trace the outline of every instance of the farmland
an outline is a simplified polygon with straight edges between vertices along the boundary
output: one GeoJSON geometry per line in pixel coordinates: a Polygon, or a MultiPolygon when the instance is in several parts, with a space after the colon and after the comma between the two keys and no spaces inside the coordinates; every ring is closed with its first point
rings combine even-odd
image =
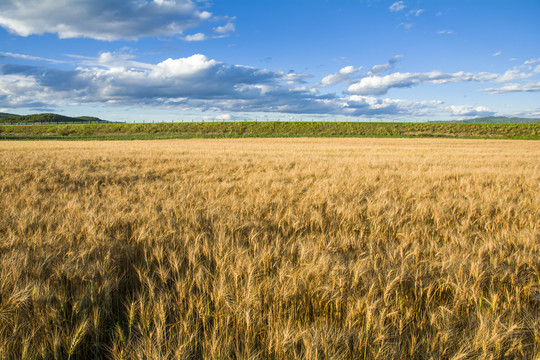
{"type": "Polygon", "coordinates": [[[168,139],[179,138],[232,138],[255,137],[393,137],[468,138],[519,139],[540,139],[540,123],[412,123],[340,122],[260,122],[202,122],[180,123],[119,123],[102,124],[6,125],[0,126],[0,139],[23,140],[43,139],[90,140],[168,139]]]}
{"type": "MultiPolygon", "coordinates": [[[[504,140],[323,138],[261,139],[207,139],[144,141],[2,141],[0,149],[0,359],[101,359],[161,359],[184,358],[227,359],[393,359],[538,358],[540,351],[540,146],[537,141],[504,140]]],[[[114,129],[117,125],[84,125],[92,129],[114,129]]]]}

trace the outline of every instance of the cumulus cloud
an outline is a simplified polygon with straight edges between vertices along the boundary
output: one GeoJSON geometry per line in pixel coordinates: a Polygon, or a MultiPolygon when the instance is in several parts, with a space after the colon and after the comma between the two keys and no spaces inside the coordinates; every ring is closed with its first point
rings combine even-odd
{"type": "MultiPolygon", "coordinates": [[[[491,73],[447,73],[436,71],[419,73],[397,72],[384,75],[401,57],[394,57],[386,64],[373,66],[368,72],[362,74],[360,67],[347,66],[325,77],[315,85],[308,83],[309,74],[275,71],[248,66],[227,64],[200,54],[179,58],[171,58],[155,63],[140,62],[131,54],[104,52],[93,58],[89,57],[73,56],[79,66],[69,70],[54,67],[13,64],[0,64],[0,108],[13,108],[63,106],[67,104],[99,104],[119,106],[130,106],[135,105],[183,110],[221,111],[229,114],[251,112],[275,112],[295,114],[315,114],[361,116],[415,116],[445,113],[456,116],[483,116],[495,114],[490,108],[479,106],[443,106],[440,100],[416,101],[400,99],[381,98],[392,88],[401,88],[424,84],[440,84],[462,82],[505,82],[530,76],[540,60],[532,59],[520,66],[501,74],[491,73]],[[339,95],[334,93],[320,93],[320,88],[342,82],[349,83],[348,92],[339,95]]],[[[483,90],[492,93],[526,91],[540,91],[540,82],[522,85],[512,84],[483,90]]],[[[4,59],[27,59],[22,53],[20,57],[5,57],[4,59]]]]}
{"type": "Polygon", "coordinates": [[[226,25],[213,28],[211,32],[215,35],[207,35],[203,33],[190,34],[179,38],[189,42],[202,41],[209,39],[215,39],[222,38],[230,36],[231,33],[235,31],[235,27],[233,23],[229,21],[226,25]]]}
{"type": "Polygon", "coordinates": [[[208,37],[203,33],[198,33],[194,34],[191,34],[184,37],[182,37],[182,39],[189,42],[202,41],[206,40],[208,37]]]}
{"type": "Polygon", "coordinates": [[[394,55],[386,64],[374,65],[368,73],[367,75],[371,75],[383,73],[393,68],[396,63],[403,59],[403,55],[394,55]]]}
{"type": "Polygon", "coordinates": [[[233,114],[227,113],[223,113],[225,114],[211,115],[206,115],[202,116],[202,120],[207,121],[234,121],[245,120],[246,116],[240,116],[233,114]]]}
{"type": "Polygon", "coordinates": [[[475,106],[457,105],[452,105],[446,108],[452,115],[459,116],[470,116],[474,117],[479,116],[491,116],[496,113],[489,108],[484,106],[475,106]]]}
{"type": "Polygon", "coordinates": [[[142,62],[134,61],[135,56],[131,54],[120,53],[106,52],[101,52],[97,58],[92,57],[88,57],[73,55],[67,55],[70,57],[80,60],[82,65],[93,66],[97,66],[109,68],[130,68],[147,69],[151,69],[153,65],[146,63],[142,62]]]}
{"type": "MultiPolygon", "coordinates": [[[[61,92],[69,89],[71,98],[81,102],[104,101],[127,101],[141,99],[156,99],[162,97],[193,97],[230,96],[236,92],[235,86],[242,85],[270,83],[274,79],[282,75],[259,69],[241,66],[227,65],[199,54],[184,58],[174,59],[167,59],[155,65],[151,64],[137,63],[137,67],[124,66],[133,63],[125,57],[104,53],[92,62],[99,66],[79,67],[73,70],[45,69],[38,67],[3,64],[1,68],[4,93],[11,86],[5,80],[15,76],[19,84],[31,83],[36,92],[57,93],[61,99],[61,92]]],[[[25,92],[14,90],[21,97],[25,92]]],[[[10,91],[10,97],[16,94],[10,91]]],[[[38,94],[36,98],[43,97],[38,94]]]]}
{"type": "Polygon", "coordinates": [[[31,76],[24,74],[8,74],[4,73],[0,78],[0,106],[7,108],[43,108],[48,107],[49,101],[51,99],[54,92],[39,84],[38,80],[31,76]]]}
{"type": "Polygon", "coordinates": [[[235,31],[235,27],[233,23],[232,22],[228,22],[226,25],[222,26],[215,27],[212,31],[215,33],[221,34],[225,34],[230,33],[235,31]]]}
{"type": "Polygon", "coordinates": [[[363,67],[346,66],[339,70],[337,73],[331,74],[323,78],[321,82],[321,86],[323,87],[336,84],[341,82],[346,81],[351,78],[351,76],[355,74],[360,71],[363,67]]]}
{"type": "Polygon", "coordinates": [[[156,64],[135,63],[130,56],[120,54],[104,53],[92,60],[84,59],[85,66],[80,66],[73,70],[46,69],[39,67],[4,64],[0,69],[0,95],[4,95],[0,102],[1,107],[10,107],[21,103],[20,98],[37,99],[57,103],[65,98],[77,103],[138,104],[146,104],[154,106],[176,106],[180,108],[223,109],[252,111],[266,109],[272,112],[272,106],[299,112],[307,111],[313,103],[319,109],[317,95],[310,91],[293,89],[290,85],[301,83],[306,74],[285,73],[238,65],[228,65],[200,54],[196,54],[189,57],[174,59],[170,58],[156,64]]]}
{"type": "Polygon", "coordinates": [[[348,91],[353,94],[366,95],[382,95],[387,93],[390,88],[405,88],[424,83],[438,83],[470,81],[478,75],[465,73],[447,74],[442,72],[434,71],[433,72],[421,73],[394,73],[384,76],[368,76],[349,86],[348,91]]]}
{"type": "Polygon", "coordinates": [[[229,97],[238,93],[237,89],[243,86],[272,84],[281,74],[255,68],[237,65],[227,65],[200,54],[196,54],[189,57],[174,59],[169,58],[153,66],[147,70],[118,69],[114,68],[108,69],[79,69],[79,77],[86,80],[94,92],[94,96],[101,98],[129,99],[134,98],[179,97],[204,98],[216,96],[229,97]]]}
{"type": "Polygon", "coordinates": [[[532,66],[539,65],[540,63],[540,58],[536,59],[531,59],[524,62],[524,65],[528,66],[532,66]]]}
{"type": "Polygon", "coordinates": [[[441,101],[424,101],[420,102],[396,99],[383,99],[354,95],[348,97],[318,96],[310,97],[301,92],[282,93],[278,90],[267,93],[262,97],[257,97],[250,100],[242,99],[228,99],[209,102],[202,100],[197,100],[197,107],[207,106],[208,110],[274,112],[297,114],[316,114],[360,116],[408,115],[412,116],[424,114],[434,109],[442,103],[441,101]]]}
{"type": "Polygon", "coordinates": [[[324,87],[337,84],[343,82],[349,82],[349,83],[357,81],[361,78],[372,75],[384,73],[393,68],[396,63],[400,61],[404,57],[401,55],[395,55],[385,64],[380,64],[372,66],[368,72],[363,74],[359,74],[363,67],[345,66],[336,73],[330,74],[324,77],[321,82],[321,83],[316,86],[324,87]]]}
{"type": "Polygon", "coordinates": [[[304,84],[306,79],[311,77],[311,75],[302,73],[297,73],[293,70],[291,70],[286,74],[280,73],[278,73],[282,75],[277,76],[276,80],[285,82],[290,85],[293,85],[304,84]]]}
{"type": "MultiPolygon", "coordinates": [[[[212,20],[212,14],[202,9],[200,1],[186,0],[34,0],[1,0],[0,5],[0,25],[13,33],[23,36],[48,33],[56,34],[61,38],[71,38],[84,37],[108,41],[122,39],[132,40],[147,36],[167,36],[182,35],[185,31],[196,27],[206,20],[212,20]]],[[[230,21],[222,28],[230,32],[231,27],[230,21]]]]}
{"type": "Polygon", "coordinates": [[[220,114],[222,115],[218,115],[217,118],[219,120],[225,121],[229,121],[234,118],[233,117],[231,114],[220,114]]]}
{"type": "MultiPolygon", "coordinates": [[[[94,59],[86,58],[81,59],[83,64],[72,70],[65,70],[9,64],[0,65],[0,107],[9,108],[77,103],[96,103],[119,106],[135,105],[170,108],[181,110],[207,110],[231,113],[246,112],[275,112],[295,114],[328,114],[358,116],[409,115],[420,114],[437,106],[440,102],[417,102],[404,100],[386,99],[357,95],[338,96],[334,94],[321,94],[314,88],[303,84],[309,75],[291,71],[286,73],[239,65],[229,65],[200,54],[174,59],[170,58],[155,64],[137,62],[131,55],[110,53],[103,53],[94,59]]],[[[359,68],[346,67],[333,75],[346,76],[359,72],[359,68]]],[[[335,78],[326,81],[332,82],[335,78]]]]}
{"type": "Polygon", "coordinates": [[[514,69],[506,71],[505,73],[499,76],[494,80],[497,82],[505,82],[528,78],[535,75],[532,73],[526,73],[522,72],[519,68],[514,68],[514,69]]]}
{"type": "Polygon", "coordinates": [[[524,66],[531,70],[532,70],[536,73],[540,73],[540,58],[536,59],[532,59],[525,61],[524,66]]]}
{"type": "Polygon", "coordinates": [[[404,1],[397,1],[399,2],[395,2],[389,7],[390,11],[394,12],[398,12],[404,10],[406,6],[405,7],[404,1]]]}
{"type": "Polygon", "coordinates": [[[540,108],[535,108],[537,109],[532,108],[534,109],[528,109],[520,111],[518,111],[507,114],[507,116],[518,117],[525,117],[536,118],[540,118],[540,108]]]}
{"type": "Polygon", "coordinates": [[[442,104],[442,101],[437,100],[431,101],[416,101],[397,99],[391,99],[387,98],[381,99],[369,96],[351,95],[346,100],[345,112],[346,112],[352,115],[362,114],[377,115],[385,114],[404,115],[416,115],[425,114],[427,109],[434,108],[442,104]]]}
{"type": "Polygon", "coordinates": [[[434,71],[421,73],[404,73],[398,72],[383,76],[373,75],[369,74],[356,83],[351,84],[348,88],[348,92],[352,94],[367,95],[384,95],[392,88],[407,88],[425,83],[432,84],[441,84],[463,82],[484,82],[488,81],[501,82],[506,82],[530,77],[535,74],[521,72],[519,68],[506,71],[504,74],[489,73],[485,72],[475,73],[460,72],[454,73],[446,73],[438,71],[434,71]]]}

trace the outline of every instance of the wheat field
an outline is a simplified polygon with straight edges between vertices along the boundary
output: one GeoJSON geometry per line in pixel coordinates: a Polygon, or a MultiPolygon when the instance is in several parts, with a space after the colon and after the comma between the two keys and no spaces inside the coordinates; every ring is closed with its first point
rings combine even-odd
{"type": "Polygon", "coordinates": [[[0,142],[0,359],[522,359],[540,359],[540,142],[530,141],[423,139],[226,139],[113,142],[0,142]]]}

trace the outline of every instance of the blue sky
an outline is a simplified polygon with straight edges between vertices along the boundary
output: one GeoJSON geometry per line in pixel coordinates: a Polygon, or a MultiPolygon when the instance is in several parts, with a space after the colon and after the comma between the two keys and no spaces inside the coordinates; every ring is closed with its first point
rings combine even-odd
{"type": "Polygon", "coordinates": [[[118,121],[156,121],[261,119],[413,121],[450,120],[490,115],[503,116],[540,117],[540,0],[497,1],[467,0],[436,1],[330,0],[56,0],[1,0],[0,5],[0,111],[18,113],[55,112],[68,115],[91,115],[118,121]]]}

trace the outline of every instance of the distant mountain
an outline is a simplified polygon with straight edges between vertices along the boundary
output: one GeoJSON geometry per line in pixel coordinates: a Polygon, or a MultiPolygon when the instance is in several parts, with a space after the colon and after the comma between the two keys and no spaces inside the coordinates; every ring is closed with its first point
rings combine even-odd
{"type": "Polygon", "coordinates": [[[4,113],[0,113],[0,124],[73,124],[106,123],[112,123],[109,121],[103,120],[96,117],[85,116],[77,117],[70,117],[51,113],[47,113],[27,115],[19,115],[4,113]]]}
{"type": "Polygon", "coordinates": [[[488,117],[484,117],[457,121],[463,123],[488,123],[499,124],[506,123],[519,124],[523,124],[540,123],[540,119],[530,118],[505,117],[497,117],[492,116],[488,117]]]}
{"type": "Polygon", "coordinates": [[[18,115],[7,113],[0,112],[0,119],[8,117],[16,116],[20,116],[18,115]]]}
{"type": "Polygon", "coordinates": [[[78,116],[80,117],[76,117],[76,119],[79,119],[83,121],[94,122],[109,122],[96,117],[86,116],[78,116]]]}

